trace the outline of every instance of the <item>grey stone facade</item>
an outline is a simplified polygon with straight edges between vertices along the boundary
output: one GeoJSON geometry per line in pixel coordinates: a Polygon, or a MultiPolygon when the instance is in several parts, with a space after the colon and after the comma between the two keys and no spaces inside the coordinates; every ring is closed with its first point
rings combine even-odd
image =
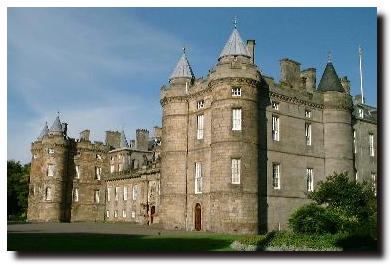
{"type": "Polygon", "coordinates": [[[349,80],[345,77],[339,78],[332,63],[328,62],[318,86],[316,80],[316,68],[301,69],[300,63],[287,58],[280,60],[281,74],[279,82],[261,73],[255,63],[255,40],[249,40],[246,47],[235,27],[216,64],[205,78],[195,78],[186,54],[183,53],[167,84],[161,88],[162,128],[155,127],[154,137],[149,137],[148,130],[137,130],[135,139],[127,143],[124,133],[107,131],[105,143],[89,141],[89,130],[83,131],[77,140],[69,138],[65,131],[54,134],[45,129],[37,141],[32,143],[32,163],[28,215],[28,221],[87,221],[136,222],[144,224],[158,224],[167,229],[198,230],[231,233],[256,233],[286,228],[289,217],[293,210],[308,202],[307,194],[313,190],[318,182],[334,172],[346,172],[359,181],[374,181],[375,188],[377,176],[377,110],[351,98],[349,80]],[[55,176],[47,176],[48,164],[56,164],[55,176]],[[49,186],[53,188],[52,197],[48,199],[44,190],[49,186]],[[48,148],[55,148],[54,153],[48,154],[48,148]]]}

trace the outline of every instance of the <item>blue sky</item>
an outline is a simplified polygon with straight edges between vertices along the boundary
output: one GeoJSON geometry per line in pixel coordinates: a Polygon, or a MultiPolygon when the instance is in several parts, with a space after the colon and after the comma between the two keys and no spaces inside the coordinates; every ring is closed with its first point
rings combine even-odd
{"type": "Polygon", "coordinates": [[[358,44],[364,48],[364,93],[368,104],[376,106],[377,89],[376,8],[370,8],[75,8],[8,8],[8,78],[7,107],[8,159],[20,160],[25,163],[30,160],[30,144],[39,134],[46,120],[51,125],[59,110],[61,120],[69,123],[69,136],[78,137],[79,132],[87,128],[91,129],[93,140],[104,141],[105,130],[125,130],[128,139],[133,138],[136,128],[149,128],[161,124],[161,110],[159,100],[160,87],[165,84],[181,54],[182,46],[186,46],[189,60],[196,76],[206,76],[209,69],[216,64],[218,56],[233,28],[233,16],[238,16],[238,27],[242,39],[256,39],[256,61],[262,72],[278,81],[280,77],[279,68],[279,59],[288,57],[301,63],[302,68],[316,67],[318,83],[327,61],[327,54],[331,50],[334,65],[339,76],[347,75],[351,81],[352,95],[359,94],[358,44]]]}

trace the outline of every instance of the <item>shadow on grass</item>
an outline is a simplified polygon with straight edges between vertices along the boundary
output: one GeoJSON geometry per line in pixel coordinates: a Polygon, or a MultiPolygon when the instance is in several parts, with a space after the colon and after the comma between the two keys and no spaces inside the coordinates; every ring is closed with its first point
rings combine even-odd
{"type": "Polygon", "coordinates": [[[59,234],[55,233],[8,233],[7,244],[7,250],[29,253],[48,253],[52,252],[61,253],[100,253],[104,252],[109,253],[134,253],[154,252],[157,253],[162,252],[166,253],[181,252],[195,252],[218,251],[227,251],[231,250],[229,247],[233,240],[228,237],[220,236],[189,236],[183,237],[151,235],[96,234],[82,233],[63,233],[59,234]]]}
{"type": "Polygon", "coordinates": [[[340,247],[345,251],[378,251],[377,244],[377,240],[374,239],[368,236],[358,235],[348,235],[348,236],[341,238],[337,240],[336,245],[340,247]]]}

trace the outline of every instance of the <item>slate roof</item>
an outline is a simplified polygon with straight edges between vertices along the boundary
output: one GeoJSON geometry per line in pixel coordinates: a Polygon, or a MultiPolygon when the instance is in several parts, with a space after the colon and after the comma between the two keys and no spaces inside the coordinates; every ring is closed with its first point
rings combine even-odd
{"type": "Polygon", "coordinates": [[[344,90],[340,81],[333,65],[331,62],[328,62],[324,71],[322,77],[318,86],[318,91],[333,91],[344,92],[344,90]]]}
{"type": "Polygon", "coordinates": [[[240,55],[248,57],[251,57],[249,52],[246,46],[243,42],[237,29],[235,27],[224,47],[220,54],[219,59],[225,56],[240,55]]]}
{"type": "Polygon", "coordinates": [[[63,132],[62,125],[60,121],[59,116],[57,116],[50,129],[49,132],[63,132]]]}
{"type": "Polygon", "coordinates": [[[45,124],[40,134],[37,139],[40,140],[42,140],[44,136],[47,136],[49,131],[48,126],[46,121],[45,124]]]}
{"type": "Polygon", "coordinates": [[[179,60],[170,77],[170,80],[174,78],[179,78],[183,77],[188,78],[194,78],[194,75],[192,69],[186,56],[186,54],[184,51],[183,53],[179,60]]]}

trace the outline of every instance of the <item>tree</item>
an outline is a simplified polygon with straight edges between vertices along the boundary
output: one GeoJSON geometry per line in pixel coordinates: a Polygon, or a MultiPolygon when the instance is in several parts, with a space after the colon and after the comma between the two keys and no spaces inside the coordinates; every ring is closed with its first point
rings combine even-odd
{"type": "Polygon", "coordinates": [[[7,161],[7,212],[8,218],[12,217],[23,218],[26,216],[28,193],[29,174],[30,170],[30,163],[22,166],[19,161],[9,160],[11,161],[7,161]]]}
{"type": "Polygon", "coordinates": [[[290,217],[289,224],[293,231],[303,233],[332,233],[344,231],[351,233],[369,234],[375,239],[377,231],[377,208],[376,197],[371,185],[366,182],[360,183],[350,179],[346,173],[336,174],[327,177],[325,181],[320,181],[314,191],[307,196],[314,202],[312,204],[306,205],[296,210],[290,217]]]}
{"type": "Polygon", "coordinates": [[[332,211],[341,218],[342,225],[341,229],[346,230],[361,230],[368,228],[375,219],[376,221],[377,208],[376,197],[372,188],[372,185],[366,182],[360,183],[348,178],[347,173],[338,174],[334,172],[334,175],[326,177],[326,181],[319,182],[316,190],[309,194],[309,198],[316,202],[319,205],[324,205],[328,210],[332,211]]]}

